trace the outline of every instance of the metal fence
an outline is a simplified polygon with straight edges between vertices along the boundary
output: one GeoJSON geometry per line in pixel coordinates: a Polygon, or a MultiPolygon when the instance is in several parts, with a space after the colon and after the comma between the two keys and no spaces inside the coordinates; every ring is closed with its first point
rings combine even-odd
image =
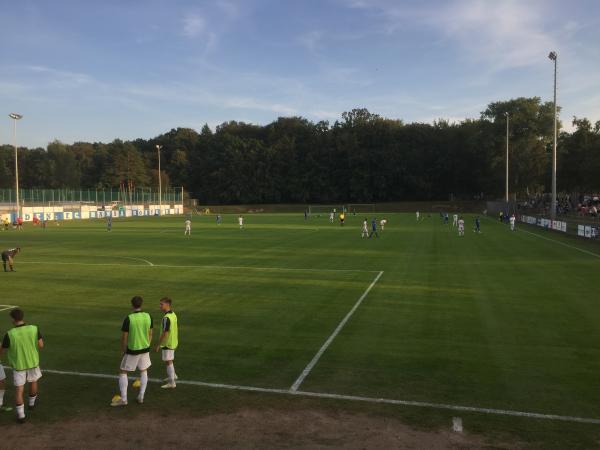
{"type": "MultiPolygon", "coordinates": [[[[127,204],[159,204],[159,193],[157,189],[149,188],[137,188],[130,190],[106,189],[98,190],[86,189],[88,190],[56,189],[20,189],[19,193],[21,206],[49,205],[71,203],[109,204],[113,202],[117,202],[127,204]]],[[[163,203],[176,203],[181,204],[183,200],[183,188],[166,188],[162,190],[160,197],[163,203]]],[[[13,189],[0,189],[0,204],[14,204],[16,201],[16,191],[13,189]]]]}

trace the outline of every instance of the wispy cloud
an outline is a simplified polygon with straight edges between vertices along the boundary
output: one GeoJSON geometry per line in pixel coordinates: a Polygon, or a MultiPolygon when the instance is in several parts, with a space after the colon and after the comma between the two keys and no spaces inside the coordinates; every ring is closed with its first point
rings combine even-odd
{"type": "MultiPolygon", "coordinates": [[[[506,0],[494,2],[483,0],[453,0],[441,4],[417,3],[402,4],[389,0],[342,0],[345,5],[351,8],[364,10],[376,14],[384,25],[381,29],[388,33],[392,33],[412,27],[427,27],[437,32],[441,39],[448,40],[474,61],[487,63],[493,70],[499,70],[536,64],[550,50],[557,47],[556,39],[548,31],[544,21],[547,16],[547,2],[536,0],[526,2],[515,0],[506,0]]],[[[577,25],[571,22],[565,29],[571,32],[577,25]]]]}
{"type": "Polygon", "coordinates": [[[202,34],[206,31],[206,21],[203,16],[197,13],[186,13],[182,19],[182,34],[189,38],[193,38],[198,36],[202,34]]]}

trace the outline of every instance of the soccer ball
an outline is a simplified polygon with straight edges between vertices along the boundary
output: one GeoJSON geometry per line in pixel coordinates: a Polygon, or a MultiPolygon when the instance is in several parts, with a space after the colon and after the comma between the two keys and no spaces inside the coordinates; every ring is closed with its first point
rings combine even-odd
{"type": "Polygon", "coordinates": [[[140,388],[141,384],[140,379],[136,379],[133,383],[133,385],[132,383],[133,388],[140,388]]]}
{"type": "Polygon", "coordinates": [[[112,397],[112,402],[114,403],[119,401],[120,399],[121,401],[121,396],[118,394],[117,394],[112,397]]]}

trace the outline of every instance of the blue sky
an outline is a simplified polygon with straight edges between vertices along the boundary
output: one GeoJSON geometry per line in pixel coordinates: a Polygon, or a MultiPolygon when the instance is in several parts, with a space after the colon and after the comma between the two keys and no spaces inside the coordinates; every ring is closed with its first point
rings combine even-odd
{"type": "MultiPolygon", "coordinates": [[[[193,0],[113,0],[91,1],[0,0],[0,22],[3,38],[0,47],[0,101],[6,113],[14,111],[26,116],[19,124],[19,144],[44,147],[49,141],[110,141],[116,138],[150,138],[177,126],[200,129],[205,122],[212,127],[228,119],[263,124],[282,116],[300,115],[313,120],[335,121],[344,111],[361,106],[387,117],[426,123],[441,118],[457,121],[478,116],[489,102],[523,96],[552,97],[552,65],[547,56],[551,49],[559,52],[559,103],[563,108],[562,118],[567,126],[574,115],[600,121],[600,1],[570,1],[455,0],[439,1],[361,0],[193,0]]],[[[8,116],[0,127],[0,143],[11,141],[8,116]]]]}

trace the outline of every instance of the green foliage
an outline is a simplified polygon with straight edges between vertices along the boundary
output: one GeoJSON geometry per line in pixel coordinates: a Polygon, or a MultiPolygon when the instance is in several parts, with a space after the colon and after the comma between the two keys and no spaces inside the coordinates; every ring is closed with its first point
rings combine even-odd
{"type": "MultiPolygon", "coordinates": [[[[156,186],[158,178],[157,144],[161,146],[162,185],[183,186],[204,203],[351,202],[445,199],[451,194],[465,198],[476,196],[496,197],[502,194],[504,183],[506,132],[506,113],[510,113],[510,192],[548,191],[553,137],[553,104],[534,97],[490,103],[478,119],[455,123],[439,120],[433,124],[411,123],[387,119],[361,108],[342,113],[342,121],[313,123],[302,117],[281,118],[264,126],[232,121],[219,125],[214,132],[205,124],[200,133],[188,128],[178,128],[149,140],[139,139],[128,142],[116,140],[108,144],[78,142],[70,146],[57,141],[49,144],[47,149],[21,149],[21,185],[25,188],[109,188],[130,181],[137,187],[156,186]]],[[[559,190],[564,191],[594,191],[600,188],[597,175],[600,170],[600,122],[593,126],[588,120],[574,118],[575,133],[561,133],[559,147],[559,190]]],[[[14,168],[12,148],[4,145],[0,150],[0,182],[2,187],[12,187],[14,168]]]]}

